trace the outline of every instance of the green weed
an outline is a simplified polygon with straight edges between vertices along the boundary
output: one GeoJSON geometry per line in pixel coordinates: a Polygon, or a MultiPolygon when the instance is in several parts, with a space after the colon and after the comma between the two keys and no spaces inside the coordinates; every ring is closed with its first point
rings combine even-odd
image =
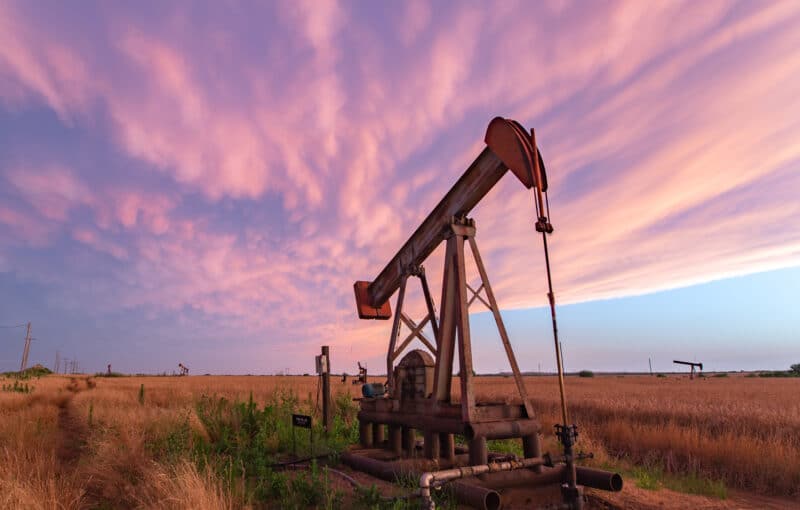
{"type": "Polygon", "coordinates": [[[7,384],[2,385],[2,391],[7,392],[18,393],[22,393],[27,394],[33,392],[34,386],[27,383],[22,384],[17,380],[15,380],[13,385],[10,384],[6,385],[7,384]]]}
{"type": "Polygon", "coordinates": [[[629,473],[638,487],[648,490],[657,490],[665,488],[678,492],[714,497],[720,499],[727,499],[727,488],[723,481],[705,478],[696,473],[684,474],[668,474],[659,466],[638,466],[631,469],[629,473]]]}

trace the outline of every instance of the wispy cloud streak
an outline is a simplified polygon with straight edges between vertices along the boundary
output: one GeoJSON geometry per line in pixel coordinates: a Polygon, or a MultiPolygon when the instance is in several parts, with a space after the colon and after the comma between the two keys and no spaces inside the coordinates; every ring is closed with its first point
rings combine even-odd
{"type": "MultiPolygon", "coordinates": [[[[358,324],[353,313],[351,281],[374,275],[477,154],[486,122],[494,115],[509,116],[535,128],[550,171],[555,232],[552,241],[556,288],[563,303],[644,293],[800,263],[799,96],[800,9],[791,3],[673,2],[548,3],[446,4],[413,2],[382,8],[338,2],[284,2],[262,8],[232,4],[94,7],[51,6],[13,2],[0,5],[0,128],[10,133],[12,119],[38,118],[43,127],[26,138],[27,144],[0,143],[0,269],[42,284],[61,307],[160,315],[201,314],[222,331],[236,331],[254,343],[283,344],[304,354],[323,339],[336,346],[359,346],[359,355],[378,356],[384,348],[384,324],[358,324]],[[56,143],[51,123],[81,141],[77,146],[56,143]],[[74,284],[88,277],[96,282],[90,287],[74,284]]],[[[545,301],[539,242],[532,230],[531,198],[513,179],[502,182],[476,210],[479,240],[498,297],[505,308],[537,307],[545,301]]],[[[438,284],[440,261],[431,259],[428,270],[438,284]]]]}

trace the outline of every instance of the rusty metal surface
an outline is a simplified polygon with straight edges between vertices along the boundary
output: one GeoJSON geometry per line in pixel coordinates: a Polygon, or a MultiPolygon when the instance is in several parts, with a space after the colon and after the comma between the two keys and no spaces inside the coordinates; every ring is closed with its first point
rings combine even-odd
{"type": "Polygon", "coordinates": [[[623,479],[618,473],[597,469],[580,466],[577,466],[576,471],[577,484],[597,489],[616,492],[621,491],[623,487],[623,479]]]}
{"type": "Polygon", "coordinates": [[[452,490],[457,501],[462,504],[475,508],[489,510],[496,510],[501,508],[501,497],[498,491],[477,485],[462,481],[457,481],[450,484],[452,490]]]}
{"type": "MultiPolygon", "coordinates": [[[[481,286],[485,292],[489,302],[487,306],[492,312],[494,318],[508,359],[510,364],[517,388],[524,405],[529,418],[533,418],[535,415],[527,393],[517,361],[509,340],[508,336],[499,308],[489,281],[488,276],[481,257],[474,237],[469,237],[469,243],[475,263],[482,281],[481,286]]],[[[478,291],[474,294],[478,297],[478,291]]]]}
{"type": "Polygon", "coordinates": [[[559,465],[552,468],[544,468],[542,472],[538,475],[533,469],[492,473],[482,475],[479,481],[480,484],[497,489],[523,486],[534,487],[546,485],[559,485],[564,479],[566,475],[566,469],[564,465],[559,465]]]}
{"type": "MultiPolygon", "coordinates": [[[[341,455],[342,462],[350,467],[387,481],[393,482],[400,481],[409,477],[418,478],[422,470],[411,465],[401,462],[389,462],[373,459],[366,456],[350,452],[346,452],[341,455]]],[[[495,510],[500,508],[500,495],[493,489],[474,484],[463,482],[453,482],[450,486],[456,499],[460,503],[474,508],[495,510]]]]}
{"type": "Polygon", "coordinates": [[[408,427],[419,430],[452,434],[462,435],[469,439],[477,437],[484,437],[488,439],[500,439],[519,438],[539,432],[540,428],[538,421],[529,419],[495,421],[489,422],[464,422],[459,418],[445,418],[432,415],[413,414],[394,412],[373,412],[361,410],[358,414],[358,419],[363,423],[377,423],[408,427]]]}
{"type": "Polygon", "coordinates": [[[534,151],[526,132],[517,122],[508,120],[501,117],[496,117],[489,124],[484,140],[487,145],[503,162],[528,189],[534,186],[534,168],[535,162],[532,156],[534,151]]]}
{"type": "Polygon", "coordinates": [[[492,188],[503,176],[509,170],[490,149],[486,148],[427,217],[368,287],[368,302],[371,306],[379,307],[388,300],[399,287],[400,281],[408,266],[421,264],[444,239],[445,229],[451,217],[467,214],[492,188]]]}
{"type": "Polygon", "coordinates": [[[388,300],[384,302],[379,306],[375,307],[369,301],[367,291],[368,286],[370,282],[362,281],[356,281],[354,284],[354,289],[358,315],[360,319],[373,319],[388,320],[391,316],[391,308],[388,300]]]}
{"type": "MultiPolygon", "coordinates": [[[[497,117],[490,122],[484,139],[487,146],[436,206],[391,260],[368,287],[367,303],[374,308],[380,308],[398,288],[402,277],[408,266],[419,266],[444,239],[443,231],[450,217],[467,215],[504,175],[509,168],[526,187],[532,187],[538,175],[541,180],[539,191],[547,191],[547,181],[542,158],[532,139],[517,122],[497,117]]],[[[386,318],[365,314],[364,318],[386,318]]]]}
{"type": "Polygon", "coordinates": [[[538,433],[540,429],[539,421],[527,419],[528,420],[509,420],[485,422],[469,423],[465,424],[465,434],[466,438],[484,437],[492,439],[503,439],[520,438],[538,433]]]}
{"type": "MultiPolygon", "coordinates": [[[[533,129],[529,134],[519,123],[496,117],[486,130],[486,147],[372,282],[357,282],[354,288],[360,318],[391,318],[389,299],[399,289],[386,360],[389,391],[385,396],[361,399],[359,417],[363,446],[384,446],[375,436],[374,429],[388,424],[389,435],[384,454],[410,462],[422,455],[430,462],[457,462],[454,434],[467,438],[469,465],[486,467],[491,456],[487,446],[487,439],[521,439],[526,462],[541,457],[540,425],[537,421],[493,291],[475,240],[475,223],[467,215],[504,175],[509,168],[526,188],[533,188],[536,207],[536,231],[544,235],[552,232],[543,194],[547,189],[547,180],[533,129]],[[474,392],[469,307],[478,301],[492,311],[523,405],[489,404],[477,400],[474,392]],[[446,241],[440,308],[437,316],[421,263],[442,243],[446,241]],[[420,277],[428,314],[416,323],[403,310],[409,276],[420,277]],[[435,357],[433,364],[418,351],[410,353],[395,367],[395,362],[414,340],[419,340],[435,357]],[[470,250],[481,280],[476,288],[469,286],[465,250],[470,250]],[[451,390],[456,350],[459,357],[460,398],[454,401],[451,390]],[[422,332],[430,325],[433,330],[435,345],[422,332]],[[426,439],[421,446],[415,441],[415,431],[421,431],[426,439]],[[411,331],[401,337],[403,327],[411,331]]],[[[542,464],[527,466],[518,475],[508,475],[508,479],[535,477],[535,484],[567,484],[562,502],[572,508],[580,508],[580,489],[574,484],[577,476],[570,442],[564,442],[563,468],[543,471],[542,464]]],[[[619,477],[605,472],[581,471],[587,485],[613,487],[619,477]]],[[[553,292],[545,237],[545,256],[555,343],[558,347],[553,292]]],[[[562,362],[557,351],[564,424],[567,428],[566,402],[564,396],[562,362]]],[[[394,471],[379,470],[385,477],[394,471]]]]}

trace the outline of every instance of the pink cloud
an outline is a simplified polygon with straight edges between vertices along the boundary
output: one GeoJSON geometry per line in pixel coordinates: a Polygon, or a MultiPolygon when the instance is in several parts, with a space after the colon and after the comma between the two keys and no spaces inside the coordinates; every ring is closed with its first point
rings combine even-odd
{"type": "Polygon", "coordinates": [[[97,233],[91,230],[80,228],[73,229],[72,235],[74,239],[100,252],[106,253],[118,259],[123,260],[128,259],[128,254],[126,249],[118,244],[106,241],[100,238],[97,233]]]}
{"type": "Polygon", "coordinates": [[[401,40],[404,44],[408,45],[414,42],[417,37],[427,28],[431,20],[431,6],[428,2],[413,0],[415,1],[404,2],[405,10],[397,25],[398,32],[401,40]]]}
{"type": "MultiPolygon", "coordinates": [[[[62,118],[93,132],[109,124],[108,143],[173,185],[157,192],[128,184],[93,185],[78,169],[56,165],[6,174],[15,191],[39,216],[32,220],[8,206],[0,210],[0,223],[40,241],[59,227],[88,248],[128,262],[115,273],[121,283],[105,290],[120,306],[180,310],[186,305],[256,334],[273,329],[295,337],[321,337],[377,357],[385,346],[386,324],[356,323],[352,308],[351,281],[374,276],[482,148],[483,129],[491,116],[502,113],[535,128],[550,172],[555,230],[552,242],[556,289],[562,303],[627,295],[800,263],[798,212],[790,198],[740,201],[735,198],[780,173],[782,185],[800,193],[800,183],[780,172],[799,161],[797,77],[798,9],[789,2],[753,7],[720,2],[649,4],[610,2],[601,11],[579,4],[552,2],[540,9],[510,2],[487,8],[407,3],[386,27],[358,23],[357,6],[334,3],[283,3],[262,17],[279,20],[282,39],[265,34],[254,47],[246,44],[236,20],[220,19],[208,40],[197,40],[195,26],[176,22],[185,12],[149,24],[111,14],[107,24],[123,28],[118,37],[87,48],[69,32],[48,31],[21,7],[0,7],[0,97],[17,106],[44,102],[62,118]],[[246,217],[228,232],[210,221],[227,204],[265,208],[267,200],[280,201],[284,233],[275,233],[246,217]],[[95,225],[71,225],[71,213],[83,207],[92,212],[95,225]],[[196,216],[177,211],[184,197],[202,195],[196,216]],[[783,225],[767,232],[759,225],[783,225]]],[[[475,210],[479,240],[499,300],[507,308],[543,305],[545,295],[539,239],[533,234],[531,196],[508,178],[475,210]]],[[[440,284],[439,253],[427,265],[434,288],[440,284]]]]}
{"type": "MultiPolygon", "coordinates": [[[[35,247],[41,247],[49,244],[50,237],[54,229],[51,224],[33,218],[24,211],[19,211],[4,205],[0,204],[0,225],[18,242],[31,245],[35,247]]],[[[3,245],[7,245],[10,241],[5,238],[3,245]]]]}
{"type": "Polygon", "coordinates": [[[7,178],[42,216],[48,219],[62,222],[66,220],[69,210],[73,207],[91,202],[91,196],[87,187],[76,178],[71,170],[60,166],[50,166],[41,169],[19,168],[12,170],[8,173],[7,178]]]}

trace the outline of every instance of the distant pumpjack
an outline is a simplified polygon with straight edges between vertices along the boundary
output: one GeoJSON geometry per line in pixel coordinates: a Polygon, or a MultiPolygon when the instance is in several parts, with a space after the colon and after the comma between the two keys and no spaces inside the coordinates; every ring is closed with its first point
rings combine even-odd
{"type": "Polygon", "coordinates": [[[363,384],[367,384],[367,368],[361,366],[360,361],[357,362],[359,371],[357,378],[352,381],[352,385],[363,384]]]}
{"type": "Polygon", "coordinates": [[[673,363],[678,364],[687,365],[691,366],[690,379],[690,380],[694,378],[695,368],[696,367],[698,367],[701,372],[703,369],[703,364],[699,362],[691,362],[675,360],[674,359],[673,363]]]}
{"type": "Polygon", "coordinates": [[[189,368],[184,365],[181,363],[178,364],[180,371],[180,376],[187,376],[189,372],[189,368]]]}

